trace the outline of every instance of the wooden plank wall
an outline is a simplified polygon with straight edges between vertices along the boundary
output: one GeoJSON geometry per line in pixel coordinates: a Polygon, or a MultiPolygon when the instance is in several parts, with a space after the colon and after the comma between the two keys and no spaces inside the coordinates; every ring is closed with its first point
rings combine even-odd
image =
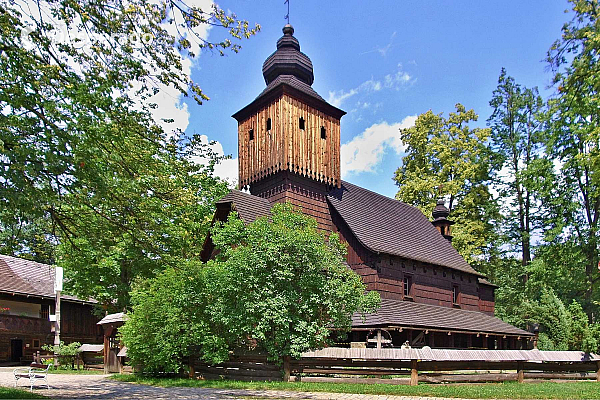
{"type": "Polygon", "coordinates": [[[286,94],[260,109],[238,125],[239,187],[244,187],[265,177],[282,170],[286,170],[331,185],[340,185],[340,121],[286,94]],[[299,117],[305,119],[305,130],[299,128],[299,117]],[[321,126],[326,128],[326,139],[321,139],[321,126]],[[267,131],[267,121],[271,118],[271,129],[267,131]],[[253,128],[254,138],[250,141],[249,132],[253,128]]]}

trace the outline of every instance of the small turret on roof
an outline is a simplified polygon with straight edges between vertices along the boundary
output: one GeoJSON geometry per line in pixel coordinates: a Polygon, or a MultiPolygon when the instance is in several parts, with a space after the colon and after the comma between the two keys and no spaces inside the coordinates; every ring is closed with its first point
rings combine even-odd
{"type": "Polygon", "coordinates": [[[447,240],[452,241],[451,227],[455,222],[448,219],[450,213],[449,209],[445,206],[445,202],[442,198],[437,201],[437,204],[432,213],[433,219],[432,223],[438,230],[447,240]]]}

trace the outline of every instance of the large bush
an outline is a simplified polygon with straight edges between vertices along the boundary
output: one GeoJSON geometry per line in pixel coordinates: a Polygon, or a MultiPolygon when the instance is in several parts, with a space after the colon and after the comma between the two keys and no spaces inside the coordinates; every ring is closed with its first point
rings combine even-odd
{"type": "Polygon", "coordinates": [[[299,357],[303,351],[327,345],[332,329],[345,331],[351,327],[351,316],[356,312],[371,312],[379,303],[379,295],[374,292],[366,293],[362,279],[345,264],[345,248],[336,235],[327,236],[318,230],[315,220],[294,210],[288,205],[275,205],[270,219],[262,218],[246,226],[233,212],[226,223],[216,225],[212,231],[212,238],[219,253],[216,259],[206,264],[191,262],[178,268],[168,269],[153,279],[138,284],[132,294],[133,308],[129,319],[121,330],[123,339],[128,348],[128,354],[134,363],[149,372],[180,372],[191,355],[215,363],[227,359],[229,351],[257,350],[268,354],[271,359],[280,361],[284,356],[299,357]]]}

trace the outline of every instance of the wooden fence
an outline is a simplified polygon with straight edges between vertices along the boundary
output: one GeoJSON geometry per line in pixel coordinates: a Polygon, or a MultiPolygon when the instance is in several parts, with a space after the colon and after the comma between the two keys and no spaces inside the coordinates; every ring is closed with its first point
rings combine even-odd
{"type": "Polygon", "coordinates": [[[493,382],[515,380],[522,383],[526,379],[597,379],[600,383],[600,356],[578,352],[555,352],[532,350],[469,350],[415,349],[357,349],[327,348],[318,351],[304,353],[300,360],[293,360],[280,366],[270,362],[263,356],[250,356],[236,357],[225,363],[213,366],[195,361],[191,366],[191,374],[205,379],[229,379],[251,381],[269,381],[282,380],[291,375],[291,380],[405,384],[416,385],[419,381],[432,383],[447,382],[493,382]]]}
{"type": "Polygon", "coordinates": [[[244,381],[281,381],[283,376],[281,367],[272,362],[268,362],[266,356],[241,356],[233,358],[228,362],[215,365],[211,365],[198,361],[192,361],[190,364],[190,375],[212,380],[219,379],[237,380],[244,381]]]}

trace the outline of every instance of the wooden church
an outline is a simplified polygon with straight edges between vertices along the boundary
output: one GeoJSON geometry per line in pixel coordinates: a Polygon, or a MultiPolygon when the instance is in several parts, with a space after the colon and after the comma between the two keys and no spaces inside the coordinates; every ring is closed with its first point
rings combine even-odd
{"type": "MultiPolygon", "coordinates": [[[[452,246],[450,213],[441,200],[433,210],[433,223],[417,208],[341,180],[340,171],[340,119],[346,113],[326,102],[311,86],[314,80],[312,61],[302,52],[291,25],[286,25],[274,51],[263,64],[263,73],[267,87],[251,103],[233,115],[238,124],[239,189],[249,189],[250,194],[235,189],[218,202],[215,219],[222,220],[234,209],[246,224],[270,213],[271,204],[279,202],[289,202],[317,220],[320,229],[337,232],[348,245],[347,264],[362,277],[369,290],[380,292],[382,300],[380,309],[363,320],[356,316],[347,346],[404,346],[443,348],[523,349],[532,347],[533,334],[510,325],[494,317],[494,286],[468,264],[452,246]]],[[[211,258],[214,247],[208,236],[202,256],[205,261],[211,258]]]]}

